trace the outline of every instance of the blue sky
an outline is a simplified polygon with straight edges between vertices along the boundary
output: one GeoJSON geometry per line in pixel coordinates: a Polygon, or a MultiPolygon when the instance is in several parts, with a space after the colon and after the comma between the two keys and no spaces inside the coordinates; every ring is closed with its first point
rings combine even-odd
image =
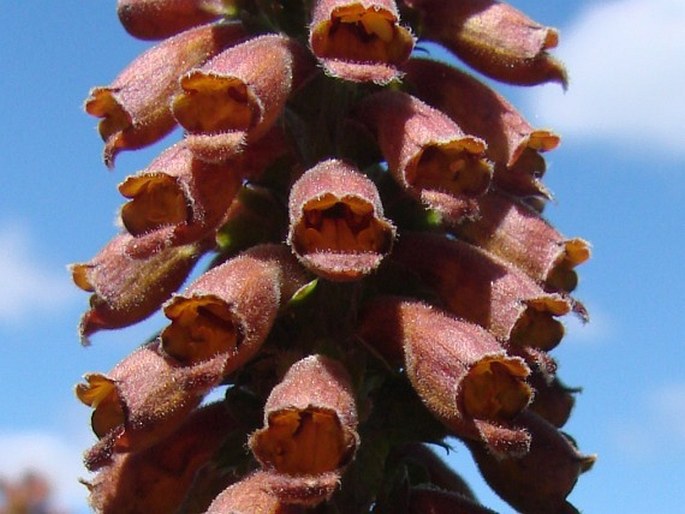
{"type": "MultiPolygon", "coordinates": [[[[554,353],[560,362],[560,377],[568,384],[585,388],[567,428],[584,452],[600,455],[594,470],[583,476],[569,499],[585,512],[677,512],[685,502],[682,471],[685,454],[684,294],[685,230],[682,207],[685,196],[685,67],[685,4],[682,0],[550,1],[511,2],[541,22],[560,28],[561,40],[557,55],[567,63],[572,81],[566,95],[554,85],[532,89],[502,88],[503,92],[520,107],[536,127],[549,127],[563,135],[561,148],[549,153],[545,182],[556,195],[546,214],[564,234],[591,240],[594,258],[580,268],[581,284],[576,294],[590,309],[592,322],[583,328],[570,319],[566,338],[554,353]]],[[[161,324],[157,318],[125,331],[93,336],[93,346],[84,350],[79,343],[75,328],[89,296],[72,286],[65,265],[90,259],[114,233],[113,219],[122,200],[115,186],[127,175],[145,166],[157,150],[120,154],[115,172],[108,172],[101,163],[102,144],[95,130],[96,121],[82,112],[81,105],[91,86],[107,84],[146,44],[126,36],[114,13],[114,1],[71,0],[1,2],[0,147],[0,336],[3,354],[0,376],[0,475],[16,475],[29,466],[42,467],[54,481],[58,502],[76,512],[85,512],[85,491],[75,480],[84,474],[79,455],[93,440],[88,428],[88,410],[77,403],[71,390],[85,371],[106,371],[161,324]]],[[[512,512],[482,486],[476,488],[482,501],[503,513],[512,512]]],[[[453,463],[471,477],[474,473],[467,452],[459,446],[453,463]]]]}

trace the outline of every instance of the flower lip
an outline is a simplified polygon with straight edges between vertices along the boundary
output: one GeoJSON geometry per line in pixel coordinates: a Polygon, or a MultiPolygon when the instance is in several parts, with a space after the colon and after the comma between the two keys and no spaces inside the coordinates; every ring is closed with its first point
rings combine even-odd
{"type": "Polygon", "coordinates": [[[310,43],[313,53],[321,60],[324,67],[333,76],[357,82],[371,81],[382,84],[398,77],[400,72],[395,68],[408,59],[414,45],[414,39],[410,31],[398,24],[397,9],[393,1],[361,2],[343,2],[322,0],[315,5],[310,34],[310,43]]]}
{"type": "Polygon", "coordinates": [[[93,373],[85,376],[86,383],[77,385],[76,390],[76,394],[80,401],[86,405],[94,408],[91,420],[93,430],[98,438],[102,438],[109,432],[118,426],[123,425],[126,419],[122,401],[116,387],[115,381],[97,373],[93,373]]]}
{"type": "Polygon", "coordinates": [[[164,308],[165,315],[171,320],[171,324],[162,331],[162,338],[165,352],[182,362],[194,363],[206,360],[220,353],[234,353],[239,346],[242,339],[239,323],[235,319],[228,304],[214,295],[207,295],[199,296],[195,295],[190,297],[176,296],[164,308]]]}
{"type": "Polygon", "coordinates": [[[180,83],[184,93],[174,99],[172,106],[175,117],[181,126],[191,133],[213,134],[231,131],[248,131],[257,121],[260,109],[258,103],[244,82],[237,77],[227,76],[221,76],[217,74],[195,70],[181,78],[180,83]]]}
{"type": "Polygon", "coordinates": [[[564,325],[554,317],[570,313],[571,305],[567,299],[552,294],[524,300],[526,307],[517,320],[511,331],[510,342],[513,346],[535,348],[547,351],[557,346],[564,336],[564,325]]]}
{"type": "Polygon", "coordinates": [[[338,198],[331,194],[327,194],[322,197],[308,201],[302,208],[303,214],[301,221],[295,226],[295,236],[294,240],[302,253],[326,252],[343,254],[356,253],[376,253],[382,251],[387,245],[387,228],[378,220],[373,217],[373,205],[361,198],[353,196],[338,198]]]}
{"type": "Polygon", "coordinates": [[[415,165],[407,167],[406,179],[409,184],[417,189],[442,191],[454,195],[478,196],[485,191],[490,183],[491,171],[489,164],[480,157],[485,150],[485,146],[482,141],[475,138],[468,138],[459,142],[430,145],[426,147],[415,160],[415,165]]]}
{"type": "Polygon", "coordinates": [[[121,214],[122,222],[129,233],[135,236],[143,234],[165,225],[174,225],[191,221],[192,213],[190,208],[187,204],[185,194],[176,178],[163,173],[153,173],[145,175],[132,176],[127,179],[118,187],[124,197],[131,199],[122,207],[121,214]]]}
{"type": "Polygon", "coordinates": [[[264,407],[264,427],[250,435],[249,444],[256,458],[266,469],[271,468],[283,475],[316,477],[327,473],[340,471],[352,458],[359,443],[357,414],[349,374],[339,362],[321,355],[310,355],[292,365],[280,383],[274,387],[264,407]]]}
{"type": "Polygon", "coordinates": [[[510,358],[499,356],[487,356],[473,365],[464,378],[461,387],[460,395],[465,413],[474,418],[492,420],[509,420],[519,413],[529,404],[532,394],[532,390],[525,380],[530,371],[520,359],[510,358]]]}
{"type": "Polygon", "coordinates": [[[311,271],[330,280],[339,281],[357,280],[374,270],[390,250],[394,239],[395,228],[383,215],[382,206],[378,192],[373,182],[354,168],[340,160],[331,159],[320,163],[306,172],[292,187],[289,202],[290,227],[288,241],[300,261],[311,271]]]}
{"type": "Polygon", "coordinates": [[[280,473],[296,475],[300,474],[315,475],[336,470],[347,462],[353,449],[345,433],[335,412],[328,409],[311,407],[301,410],[292,408],[270,413],[268,420],[268,428],[256,434],[252,447],[259,448],[259,459],[272,466],[280,473]]]}

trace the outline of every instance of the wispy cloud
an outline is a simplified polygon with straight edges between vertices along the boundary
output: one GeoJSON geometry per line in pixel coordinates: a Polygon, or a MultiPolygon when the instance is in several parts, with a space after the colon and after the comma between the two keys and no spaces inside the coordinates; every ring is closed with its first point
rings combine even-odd
{"type": "Polygon", "coordinates": [[[621,0],[591,3],[570,26],[562,29],[559,49],[556,53],[567,65],[571,78],[570,90],[564,95],[558,87],[531,88],[529,112],[539,118],[535,122],[551,126],[565,135],[592,139],[603,142],[631,143],[635,151],[644,153],[667,152],[679,158],[685,156],[685,129],[681,121],[685,118],[685,68],[682,64],[685,51],[685,3],[681,0],[621,0]]]}
{"type": "Polygon", "coordinates": [[[29,432],[0,432],[0,476],[12,480],[17,480],[27,472],[38,472],[46,478],[52,487],[55,503],[62,508],[68,509],[73,512],[83,512],[86,504],[87,491],[85,486],[78,482],[78,478],[87,476],[83,467],[81,459],[82,448],[77,448],[55,434],[41,431],[29,432]]]}
{"type": "Polygon", "coordinates": [[[660,387],[651,394],[650,399],[650,404],[656,418],[664,431],[678,440],[680,446],[685,447],[685,383],[676,383],[660,387]]]}
{"type": "Polygon", "coordinates": [[[638,418],[627,420],[615,420],[610,429],[613,433],[612,439],[623,454],[633,459],[642,461],[657,458],[661,458],[665,455],[680,456],[685,452],[685,382],[672,382],[654,388],[644,394],[641,399],[636,400],[635,412],[640,414],[638,418]]]}
{"type": "Polygon", "coordinates": [[[63,266],[51,267],[42,261],[36,245],[31,239],[28,229],[18,223],[0,222],[0,292],[0,325],[20,322],[27,319],[29,313],[34,315],[57,311],[69,301],[76,298],[75,290],[69,282],[68,274],[63,266]]]}

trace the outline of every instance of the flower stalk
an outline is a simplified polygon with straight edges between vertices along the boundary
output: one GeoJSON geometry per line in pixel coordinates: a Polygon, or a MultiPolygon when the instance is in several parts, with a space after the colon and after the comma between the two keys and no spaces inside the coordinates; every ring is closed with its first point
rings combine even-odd
{"type": "Polygon", "coordinates": [[[117,15],[130,36],[158,42],[133,61],[109,86],[92,88],[84,109],[98,118],[106,165],[111,168],[118,152],[152,146],[180,126],[180,140],[166,145],[146,168],[130,174],[120,184],[119,232],[94,258],[71,266],[73,281],[92,298],[78,330],[84,342],[101,330],[121,329],[159,312],[166,318],[151,338],[107,372],[88,372],[76,387],[76,397],[91,410],[91,426],[98,441],[85,453],[85,467],[97,474],[87,483],[94,512],[248,514],[488,513],[461,475],[426,446],[461,444],[468,448],[489,485],[522,514],[578,512],[566,499],[580,475],[591,467],[595,457],[582,454],[560,430],[571,416],[578,389],[565,387],[558,377],[555,350],[564,338],[563,316],[571,312],[588,317],[577,298],[578,266],[591,256],[587,241],[566,237],[541,213],[551,195],[542,181],[546,166],[544,154],[560,145],[555,131],[532,125],[498,90],[455,66],[421,54],[426,41],[435,41],[479,73],[509,84],[567,83],[566,71],[552,54],[560,35],[503,2],[492,0],[281,0],[252,2],[232,0],[117,0],[117,15]]]}

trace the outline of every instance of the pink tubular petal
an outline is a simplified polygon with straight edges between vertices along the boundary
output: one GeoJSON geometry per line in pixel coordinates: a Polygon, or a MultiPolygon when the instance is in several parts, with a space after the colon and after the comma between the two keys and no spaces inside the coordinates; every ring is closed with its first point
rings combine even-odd
{"type": "Polygon", "coordinates": [[[409,30],[399,25],[399,14],[394,0],[316,0],[313,5],[312,20],[310,27],[310,45],[315,56],[319,59],[327,73],[334,77],[356,82],[373,82],[379,84],[385,84],[401,76],[397,67],[408,59],[415,41],[409,30]]]}
{"type": "Polygon", "coordinates": [[[316,274],[333,281],[346,281],[357,280],[375,270],[390,250],[396,229],[383,215],[383,209],[378,192],[373,182],[349,165],[339,160],[331,159],[320,163],[306,172],[291,188],[289,203],[290,229],[287,241],[303,265],[316,274]]]}
{"type": "Polygon", "coordinates": [[[113,167],[116,155],[123,150],[140,148],[156,142],[172,130],[176,124],[168,104],[179,88],[177,81],[178,77],[194,66],[199,65],[245,35],[244,28],[239,24],[219,24],[204,26],[189,30],[162,42],[139,56],[107,87],[97,87],[91,90],[89,98],[85,101],[85,108],[88,113],[102,119],[99,125],[99,131],[105,143],[104,158],[108,167],[113,167]]]}

